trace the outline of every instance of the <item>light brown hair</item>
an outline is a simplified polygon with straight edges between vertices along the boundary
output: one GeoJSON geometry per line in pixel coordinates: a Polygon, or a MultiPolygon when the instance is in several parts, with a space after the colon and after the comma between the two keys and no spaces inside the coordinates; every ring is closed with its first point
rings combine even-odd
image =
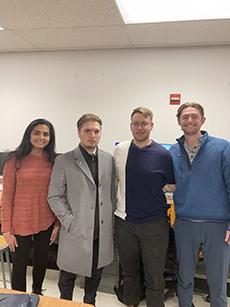
{"type": "Polygon", "coordinates": [[[97,122],[101,125],[99,126],[102,126],[102,121],[97,115],[89,113],[82,115],[77,122],[77,128],[80,129],[84,123],[88,122],[89,121],[97,122]]]}
{"type": "Polygon", "coordinates": [[[153,118],[153,114],[151,110],[147,108],[141,106],[136,108],[132,111],[131,116],[131,120],[133,116],[133,115],[137,113],[138,113],[142,114],[145,118],[150,117],[151,121],[153,118]]]}
{"type": "Polygon", "coordinates": [[[183,104],[178,108],[177,113],[176,115],[179,120],[181,115],[181,114],[183,110],[189,107],[191,107],[197,109],[202,117],[204,117],[204,108],[198,103],[192,102],[188,102],[183,104]]]}

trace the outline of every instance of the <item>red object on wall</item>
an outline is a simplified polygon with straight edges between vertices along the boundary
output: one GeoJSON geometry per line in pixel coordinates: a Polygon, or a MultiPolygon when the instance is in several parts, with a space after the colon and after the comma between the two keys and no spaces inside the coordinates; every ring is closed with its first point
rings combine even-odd
{"type": "Polygon", "coordinates": [[[170,105],[180,105],[181,99],[181,94],[170,94],[170,105]]]}

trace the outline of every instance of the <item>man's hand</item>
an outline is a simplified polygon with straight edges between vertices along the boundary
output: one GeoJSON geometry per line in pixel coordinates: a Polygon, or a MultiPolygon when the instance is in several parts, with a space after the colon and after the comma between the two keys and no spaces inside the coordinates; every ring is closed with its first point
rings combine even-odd
{"type": "Polygon", "coordinates": [[[163,191],[166,192],[174,192],[176,189],[176,184],[167,184],[163,187],[163,191]]]}
{"type": "Polygon", "coordinates": [[[230,230],[227,230],[226,232],[225,241],[229,246],[230,244],[230,230]]]}

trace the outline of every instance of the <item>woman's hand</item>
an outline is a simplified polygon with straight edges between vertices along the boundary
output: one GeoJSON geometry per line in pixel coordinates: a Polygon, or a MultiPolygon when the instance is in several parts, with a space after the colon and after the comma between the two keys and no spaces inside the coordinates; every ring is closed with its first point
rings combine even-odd
{"type": "Polygon", "coordinates": [[[50,237],[50,241],[49,245],[52,245],[55,240],[57,239],[60,228],[60,224],[59,223],[55,223],[55,224],[50,237]]]}
{"type": "Polygon", "coordinates": [[[8,232],[4,233],[3,234],[4,238],[8,245],[11,252],[15,252],[16,247],[18,247],[18,244],[15,236],[12,234],[8,232]]]}

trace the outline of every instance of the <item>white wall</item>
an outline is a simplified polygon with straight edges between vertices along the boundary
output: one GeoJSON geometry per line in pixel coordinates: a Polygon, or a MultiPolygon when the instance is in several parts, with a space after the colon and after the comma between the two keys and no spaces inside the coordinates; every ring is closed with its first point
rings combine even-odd
{"type": "Polygon", "coordinates": [[[112,151],[115,141],[127,140],[130,136],[129,127],[129,117],[132,109],[140,105],[150,107],[154,113],[155,127],[153,133],[153,138],[160,142],[171,143],[180,135],[180,130],[177,125],[175,117],[177,106],[169,106],[169,93],[182,93],[182,102],[191,101],[200,102],[205,107],[207,118],[204,128],[214,135],[230,139],[229,119],[230,109],[230,47],[196,47],[192,48],[182,48],[82,51],[27,53],[6,53],[0,54],[0,108],[1,112],[0,129],[0,151],[15,148],[19,143],[25,128],[30,121],[39,117],[47,118],[54,124],[57,136],[57,148],[60,153],[71,149],[77,145],[75,121],[85,112],[93,112],[102,117],[104,123],[101,145],[104,149],[112,151]]]}

